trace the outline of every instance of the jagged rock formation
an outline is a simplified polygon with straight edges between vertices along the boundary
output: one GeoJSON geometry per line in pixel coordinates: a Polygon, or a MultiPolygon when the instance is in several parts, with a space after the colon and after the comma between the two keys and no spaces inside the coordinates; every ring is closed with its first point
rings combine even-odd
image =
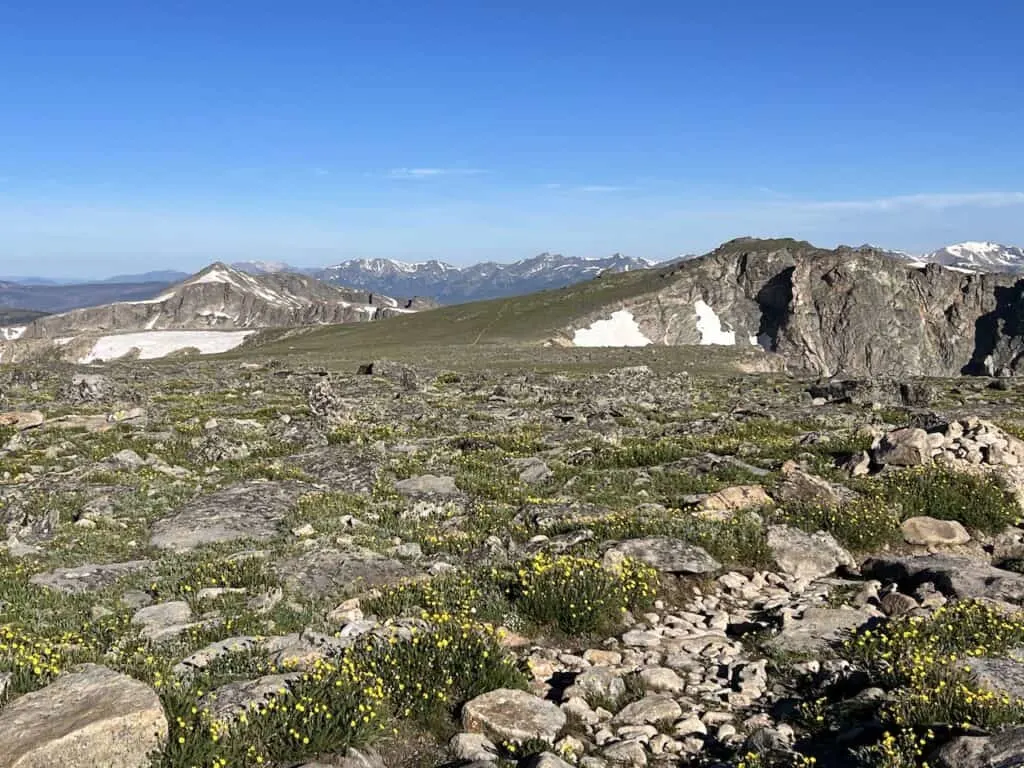
{"type": "Polygon", "coordinates": [[[871,248],[824,250],[801,241],[740,239],[729,242],[704,257],[679,263],[662,273],[655,289],[606,306],[574,322],[565,335],[575,337],[612,312],[625,313],[649,342],[659,344],[750,344],[783,357],[791,371],[806,375],[830,376],[1013,374],[1019,370],[1024,349],[1024,316],[1021,311],[1024,284],[1007,274],[970,274],[933,264],[919,265],[871,248]]]}

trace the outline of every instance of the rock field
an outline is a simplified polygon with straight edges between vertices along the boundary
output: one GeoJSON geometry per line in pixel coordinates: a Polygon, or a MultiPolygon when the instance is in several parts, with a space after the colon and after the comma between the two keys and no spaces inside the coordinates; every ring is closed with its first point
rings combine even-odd
{"type": "Polygon", "coordinates": [[[1024,530],[1019,525],[1024,495],[1024,391],[1019,384],[989,379],[811,382],[779,374],[720,376],[656,372],[642,365],[591,372],[448,371],[380,359],[357,369],[329,370],[271,360],[181,360],[81,369],[57,365],[0,368],[0,768],[167,768],[251,766],[626,768],[643,766],[960,768],[1024,765],[1024,530]]]}

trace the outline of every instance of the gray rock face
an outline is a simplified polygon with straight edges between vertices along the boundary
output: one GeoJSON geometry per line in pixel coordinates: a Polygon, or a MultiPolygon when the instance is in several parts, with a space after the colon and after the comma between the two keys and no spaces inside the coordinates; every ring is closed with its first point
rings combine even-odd
{"type": "Polygon", "coordinates": [[[781,632],[770,643],[778,649],[790,652],[815,652],[840,639],[846,631],[859,627],[871,620],[876,614],[868,609],[811,607],[804,612],[801,618],[787,621],[781,632]]]}
{"type": "Polygon", "coordinates": [[[447,476],[436,476],[428,474],[399,481],[394,484],[397,491],[401,494],[407,496],[454,496],[460,493],[453,477],[447,476]]]}
{"type": "Polygon", "coordinates": [[[694,575],[714,572],[721,568],[721,564],[717,561],[701,547],[668,537],[649,537],[618,542],[606,551],[604,560],[607,565],[614,565],[626,557],[640,560],[660,571],[669,573],[694,575]]]}
{"type": "Polygon", "coordinates": [[[86,665],[82,670],[59,678],[42,690],[22,696],[0,710],[0,768],[83,768],[97,766],[108,768],[144,768],[150,764],[147,755],[167,738],[168,726],[162,705],[155,692],[145,684],[101,666],[86,665]]]}
{"type": "Polygon", "coordinates": [[[931,582],[940,592],[949,597],[962,598],[982,597],[1016,603],[1024,602],[1024,575],[1000,569],[967,557],[959,557],[943,554],[932,554],[923,556],[911,557],[890,556],[869,558],[861,567],[864,576],[886,582],[897,582],[902,592],[909,594],[926,582],[931,582]]]}
{"type": "Polygon", "coordinates": [[[289,587],[310,594],[321,594],[360,589],[391,583],[413,575],[414,571],[402,562],[380,555],[370,550],[355,547],[341,550],[316,550],[276,564],[276,569],[289,587]]]}
{"type": "Polygon", "coordinates": [[[483,733],[499,741],[509,741],[519,743],[538,738],[552,744],[566,724],[566,716],[556,705],[520,690],[499,689],[477,697],[464,705],[462,717],[464,727],[467,731],[483,733]]]}
{"type": "Polygon", "coordinates": [[[874,452],[875,461],[880,464],[887,464],[897,466],[917,466],[931,462],[931,455],[928,435],[923,429],[915,428],[906,428],[893,431],[885,435],[874,452]]]}
{"type": "Polygon", "coordinates": [[[972,674],[981,686],[998,693],[1004,693],[1015,699],[1024,698],[1024,655],[1021,648],[1010,654],[1011,658],[984,657],[973,659],[970,664],[972,674]]]}
{"type": "Polygon", "coordinates": [[[300,482],[254,482],[242,483],[196,499],[187,503],[170,516],[154,524],[150,543],[156,548],[181,552],[186,552],[205,544],[248,539],[260,540],[269,538],[277,533],[279,524],[292,508],[299,496],[316,489],[300,482]]]}
{"type": "MultiPolygon", "coordinates": [[[[824,376],[944,376],[1002,371],[1016,373],[1024,339],[1019,307],[1024,287],[1014,275],[964,274],[933,264],[921,267],[871,248],[826,250],[799,241],[741,239],[728,242],[703,258],[681,262],[661,271],[663,278],[648,292],[625,302],[647,338],[667,345],[696,344],[702,341],[694,302],[703,301],[716,313],[724,329],[734,332],[737,345],[750,345],[751,338],[764,349],[782,356],[792,372],[824,376]]],[[[574,321],[567,335],[609,314],[604,309],[574,321]]]]}
{"type": "Polygon", "coordinates": [[[31,583],[69,594],[78,594],[103,588],[112,584],[122,577],[149,569],[153,566],[153,562],[148,560],[139,560],[98,565],[87,564],[76,568],[58,568],[53,571],[37,574],[30,578],[31,583]]]}

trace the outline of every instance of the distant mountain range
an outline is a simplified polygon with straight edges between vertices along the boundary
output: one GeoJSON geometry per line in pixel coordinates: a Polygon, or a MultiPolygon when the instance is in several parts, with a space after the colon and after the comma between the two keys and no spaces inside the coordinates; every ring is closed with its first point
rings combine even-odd
{"type": "MultiPolygon", "coordinates": [[[[555,289],[589,280],[603,273],[615,273],[666,266],[694,259],[697,255],[685,255],[662,263],[616,254],[603,258],[583,258],[544,253],[534,257],[510,263],[485,262],[461,267],[437,260],[412,263],[389,259],[353,259],[325,268],[301,268],[279,261],[242,261],[229,265],[233,270],[253,275],[292,273],[317,279],[338,286],[398,297],[425,297],[446,305],[555,289]]],[[[81,307],[151,298],[189,275],[171,269],[134,275],[121,275],[90,283],[27,277],[0,281],[0,306],[47,312],[62,312],[81,307]]],[[[947,246],[922,256],[899,251],[876,249],[890,256],[921,263],[934,262],[953,269],[980,272],[1024,273],[1024,248],[977,240],[947,246]]]]}
{"type": "Polygon", "coordinates": [[[605,272],[613,273],[650,268],[655,264],[643,259],[615,254],[606,258],[589,259],[545,253],[509,264],[487,262],[461,267],[434,260],[417,263],[407,263],[388,259],[350,260],[314,273],[320,279],[336,284],[399,295],[427,296],[443,304],[452,304],[532,293],[537,291],[563,287],[591,279],[605,272]]]}

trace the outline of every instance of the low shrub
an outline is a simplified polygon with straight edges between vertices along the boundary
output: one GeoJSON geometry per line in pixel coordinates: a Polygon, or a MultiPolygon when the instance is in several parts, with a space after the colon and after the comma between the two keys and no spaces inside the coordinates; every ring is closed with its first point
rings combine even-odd
{"type": "Polygon", "coordinates": [[[591,635],[607,630],[618,624],[626,611],[647,608],[653,600],[657,585],[657,572],[639,561],[627,559],[615,568],[605,567],[601,562],[588,558],[568,555],[553,557],[541,554],[521,564],[513,588],[513,603],[523,616],[539,624],[555,626],[567,635],[591,635]]]}
{"type": "Polygon", "coordinates": [[[959,521],[969,529],[991,534],[999,533],[1019,520],[1020,512],[1013,497],[1003,489],[995,479],[987,475],[976,475],[957,471],[944,467],[922,467],[885,475],[878,482],[878,490],[882,498],[892,504],[899,505],[903,519],[925,515],[939,519],[959,521]]]}

